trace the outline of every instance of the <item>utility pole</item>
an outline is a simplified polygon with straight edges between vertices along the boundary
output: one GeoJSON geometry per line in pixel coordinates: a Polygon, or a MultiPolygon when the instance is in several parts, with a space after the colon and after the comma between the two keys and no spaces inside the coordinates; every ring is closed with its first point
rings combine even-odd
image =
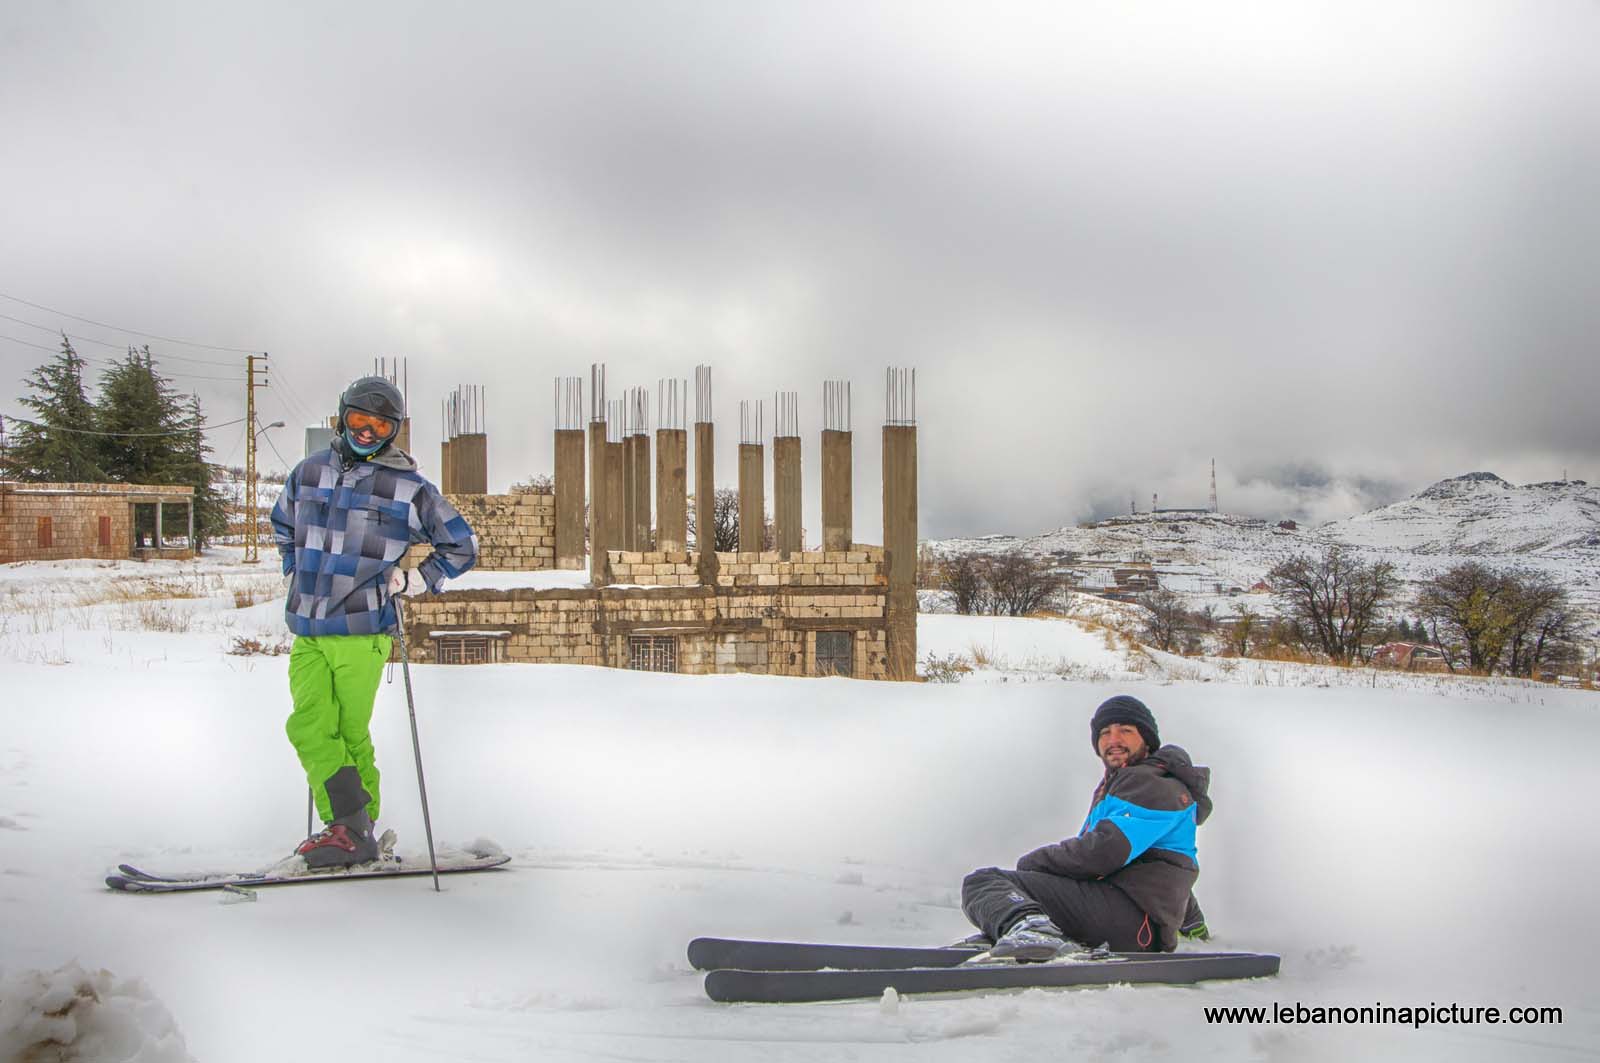
{"type": "Polygon", "coordinates": [[[256,437],[255,388],[267,386],[267,353],[259,355],[247,355],[247,389],[245,507],[246,521],[244,541],[244,563],[250,564],[259,563],[259,546],[257,500],[258,485],[256,455],[256,437]],[[259,369],[262,378],[257,382],[257,368],[255,364],[258,358],[264,363],[259,369]]]}

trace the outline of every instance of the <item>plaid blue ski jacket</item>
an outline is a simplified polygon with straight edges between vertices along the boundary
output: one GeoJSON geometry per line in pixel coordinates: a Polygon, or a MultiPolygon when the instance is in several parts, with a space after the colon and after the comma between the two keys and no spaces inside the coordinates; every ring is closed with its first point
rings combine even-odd
{"type": "Polygon", "coordinates": [[[418,471],[414,460],[393,446],[374,458],[347,465],[335,446],[302,460],[291,472],[271,514],[273,534],[290,581],[285,610],[286,624],[294,634],[311,636],[376,634],[395,630],[398,615],[386,589],[388,575],[412,543],[431,542],[435,549],[417,568],[433,593],[445,578],[457,577],[474,565],[478,556],[477,536],[461,515],[418,471]]]}

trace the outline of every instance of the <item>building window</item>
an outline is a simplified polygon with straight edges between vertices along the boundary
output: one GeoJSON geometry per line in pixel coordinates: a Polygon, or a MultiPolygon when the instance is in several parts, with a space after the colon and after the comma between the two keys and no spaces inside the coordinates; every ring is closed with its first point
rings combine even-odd
{"type": "Polygon", "coordinates": [[[819,675],[839,675],[847,677],[853,675],[853,635],[847,631],[817,631],[816,636],[816,651],[817,671],[819,675]]]}
{"type": "Polygon", "coordinates": [[[111,543],[112,528],[111,523],[111,518],[108,516],[98,516],[98,545],[101,547],[109,547],[111,543]]]}
{"type": "Polygon", "coordinates": [[[500,649],[501,637],[479,633],[434,634],[435,661],[441,664],[475,664],[494,663],[501,660],[500,649]]]}
{"type": "Polygon", "coordinates": [[[39,548],[51,548],[53,544],[53,529],[52,518],[48,516],[37,517],[37,544],[39,548]]]}
{"type": "Polygon", "coordinates": [[[669,635],[631,635],[629,639],[629,668],[636,670],[676,673],[677,669],[677,637],[669,635]]]}

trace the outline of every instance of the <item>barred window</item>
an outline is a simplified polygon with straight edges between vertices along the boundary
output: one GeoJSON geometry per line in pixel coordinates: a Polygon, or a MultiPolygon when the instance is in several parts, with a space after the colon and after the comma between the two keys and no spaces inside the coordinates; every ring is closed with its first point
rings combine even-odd
{"type": "Polygon", "coordinates": [[[850,631],[817,631],[816,636],[816,651],[817,671],[818,675],[830,675],[853,676],[853,639],[850,631]]]}
{"type": "Polygon", "coordinates": [[[473,664],[494,663],[502,659],[500,648],[503,641],[501,637],[479,633],[450,634],[446,633],[434,633],[433,638],[436,661],[441,664],[473,664]]]}
{"type": "Polygon", "coordinates": [[[629,639],[629,668],[639,670],[675,673],[677,669],[677,637],[670,635],[631,635],[629,639]]]}

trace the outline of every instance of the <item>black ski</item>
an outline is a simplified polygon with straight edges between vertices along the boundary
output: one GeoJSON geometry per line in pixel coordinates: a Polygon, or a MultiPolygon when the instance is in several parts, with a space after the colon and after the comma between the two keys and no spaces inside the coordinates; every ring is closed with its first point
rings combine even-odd
{"type": "Polygon", "coordinates": [[[905,947],[788,942],[701,937],[691,941],[688,947],[688,962],[698,970],[729,969],[788,971],[819,970],[825,968],[854,970],[920,967],[951,967],[964,963],[982,950],[983,946],[965,943],[944,947],[905,947]]]}
{"type": "Polygon", "coordinates": [[[1189,984],[1206,980],[1269,976],[1278,973],[1280,960],[1277,955],[1252,953],[1115,954],[1109,959],[1037,964],[969,963],[961,966],[863,970],[827,970],[773,971],[720,969],[707,973],[704,991],[714,1000],[725,1002],[795,1003],[877,998],[891,987],[901,994],[918,994],[1125,983],[1189,984]]]}

